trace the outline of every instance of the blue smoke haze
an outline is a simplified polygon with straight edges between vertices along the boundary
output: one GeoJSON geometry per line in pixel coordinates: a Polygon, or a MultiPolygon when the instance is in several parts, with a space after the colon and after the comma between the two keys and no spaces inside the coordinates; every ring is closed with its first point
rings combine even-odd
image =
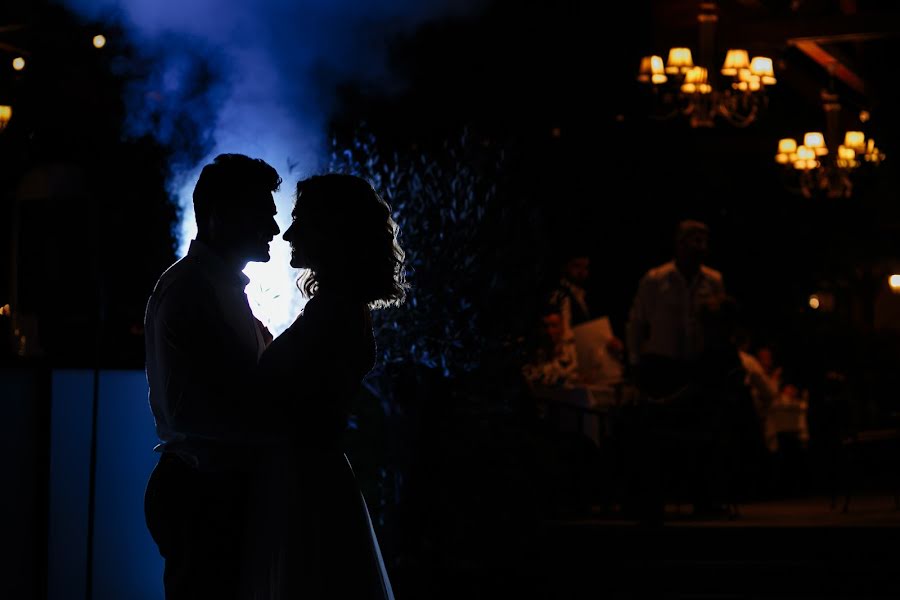
{"type": "MultiPolygon", "coordinates": [[[[482,0],[393,0],[389,2],[349,0],[64,0],[65,4],[93,22],[120,22],[152,68],[137,80],[128,95],[129,117],[126,134],[141,135],[149,132],[176,149],[168,184],[180,205],[182,217],[177,230],[180,257],[196,232],[190,196],[201,166],[222,152],[237,152],[264,159],[278,170],[285,182],[276,197],[279,225],[284,232],[289,222],[292,189],[297,180],[319,171],[328,155],[326,124],[330,116],[336,83],[354,81],[386,88],[396,85],[385,63],[387,44],[394,35],[410,31],[426,21],[472,12],[482,0]],[[186,152],[199,141],[212,150],[200,159],[186,152]]],[[[252,281],[247,290],[254,312],[277,335],[289,325],[303,304],[294,284],[298,273],[289,267],[289,247],[278,236],[273,244],[270,263],[251,263],[245,271],[252,281]]]]}

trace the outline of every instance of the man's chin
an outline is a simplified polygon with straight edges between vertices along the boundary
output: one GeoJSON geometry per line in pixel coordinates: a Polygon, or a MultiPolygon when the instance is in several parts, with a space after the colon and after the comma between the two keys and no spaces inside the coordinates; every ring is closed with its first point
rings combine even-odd
{"type": "Polygon", "coordinates": [[[264,263],[269,261],[271,257],[269,251],[264,253],[260,253],[250,258],[248,262],[257,262],[264,263]]]}

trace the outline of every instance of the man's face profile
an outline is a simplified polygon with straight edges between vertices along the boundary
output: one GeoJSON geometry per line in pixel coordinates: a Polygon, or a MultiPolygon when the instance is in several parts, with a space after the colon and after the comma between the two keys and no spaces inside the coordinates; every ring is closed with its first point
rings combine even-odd
{"type": "Polygon", "coordinates": [[[267,191],[253,190],[243,195],[239,206],[232,207],[222,214],[220,223],[223,236],[235,254],[248,262],[267,262],[270,258],[269,245],[280,230],[274,218],[276,207],[271,193],[267,191]]]}

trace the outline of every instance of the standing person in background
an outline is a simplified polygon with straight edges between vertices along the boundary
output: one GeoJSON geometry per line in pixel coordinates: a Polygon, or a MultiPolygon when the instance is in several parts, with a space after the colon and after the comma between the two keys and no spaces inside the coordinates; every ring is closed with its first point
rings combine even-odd
{"type": "Polygon", "coordinates": [[[697,358],[702,354],[704,337],[698,316],[703,307],[720,300],[726,295],[721,274],[704,264],[708,251],[709,229],[703,222],[686,220],[678,224],[675,239],[675,256],[673,260],[649,270],[642,278],[632,305],[626,329],[626,338],[629,364],[636,374],[638,385],[651,395],[660,396],[671,394],[690,380],[697,358]]]}

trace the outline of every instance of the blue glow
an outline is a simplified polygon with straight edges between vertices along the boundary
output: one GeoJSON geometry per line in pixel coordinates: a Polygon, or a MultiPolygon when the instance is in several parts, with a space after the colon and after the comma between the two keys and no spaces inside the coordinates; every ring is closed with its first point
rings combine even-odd
{"type": "MultiPolygon", "coordinates": [[[[284,178],[284,191],[278,196],[279,224],[285,230],[290,209],[290,193],[297,180],[320,171],[328,154],[325,126],[332,110],[336,83],[355,81],[382,88],[397,85],[388,74],[384,60],[387,43],[398,33],[411,30],[427,20],[467,12],[480,5],[482,0],[394,0],[386,3],[357,0],[191,0],[63,0],[91,20],[101,20],[110,15],[124,22],[131,36],[158,68],[146,80],[136,83],[128,98],[132,134],[150,133],[171,144],[182,137],[209,140],[212,150],[198,165],[195,160],[176,157],[170,176],[170,189],[181,205],[183,216],[177,231],[181,256],[195,230],[190,202],[199,167],[221,152],[236,152],[262,158],[274,166],[284,178]],[[198,89],[193,64],[200,59],[214,62],[226,77],[198,89]],[[199,131],[187,131],[170,116],[174,110],[190,112],[199,131]]],[[[266,264],[252,264],[245,271],[252,280],[247,292],[255,313],[277,335],[288,326],[303,304],[294,284],[298,274],[288,266],[288,246],[279,239],[272,245],[272,260],[266,264]]]]}
{"type": "MultiPolygon", "coordinates": [[[[93,600],[119,599],[156,600],[163,598],[163,562],[145,524],[143,498],[147,480],[159,456],[151,450],[158,441],[147,399],[148,387],[144,371],[102,371],[100,377],[97,429],[97,451],[93,567],[93,600]]],[[[94,380],[92,371],[66,371],[53,372],[48,570],[48,600],[83,598],[86,580],[89,470],[92,404],[94,380]]]]}
{"type": "Polygon", "coordinates": [[[48,600],[65,600],[73,596],[73,590],[84,590],[86,583],[89,465],[91,430],[91,411],[93,388],[93,373],[89,371],[62,370],[53,372],[52,379],[50,484],[48,548],[48,600]]]}
{"type": "Polygon", "coordinates": [[[137,600],[158,600],[164,597],[162,581],[163,562],[145,524],[144,509],[144,494],[150,474],[159,457],[152,449],[158,441],[148,401],[148,385],[144,371],[103,371],[100,378],[97,455],[93,577],[94,585],[94,600],[115,600],[126,598],[137,600]]]}

